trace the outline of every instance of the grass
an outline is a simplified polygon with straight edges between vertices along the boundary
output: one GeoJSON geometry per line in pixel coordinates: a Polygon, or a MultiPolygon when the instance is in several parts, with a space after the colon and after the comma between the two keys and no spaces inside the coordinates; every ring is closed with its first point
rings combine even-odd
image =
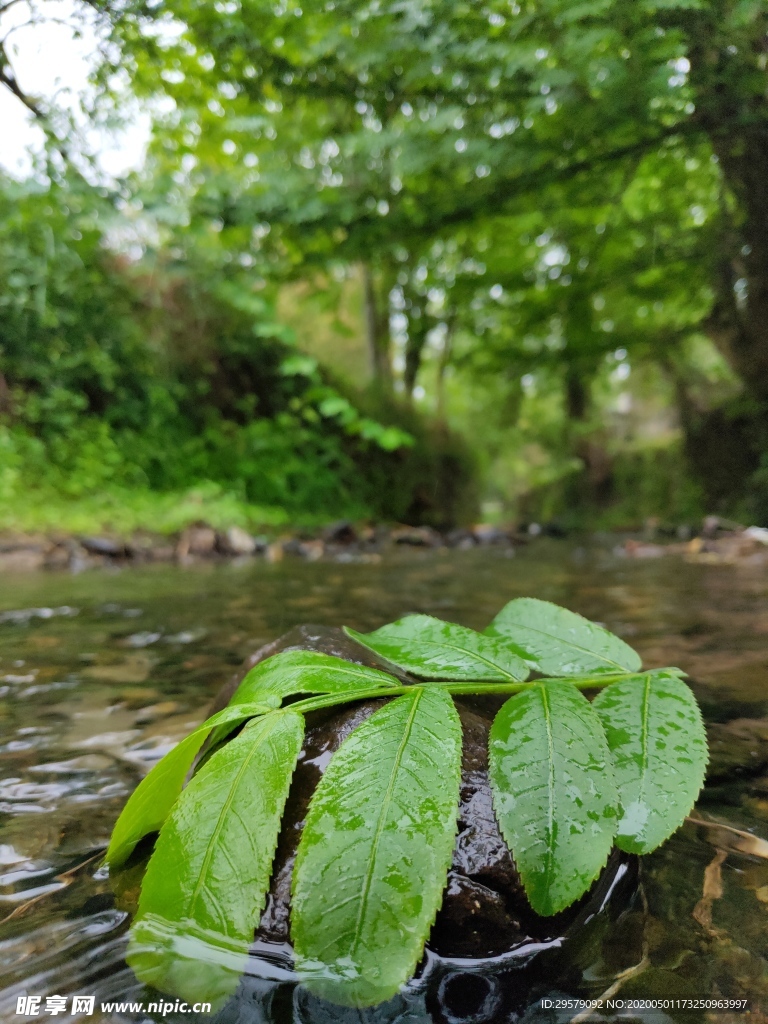
{"type": "MultiPolygon", "coordinates": [[[[316,527],[328,521],[329,516],[297,515],[279,507],[252,505],[213,483],[205,483],[186,491],[162,493],[141,489],[111,486],[88,496],[69,497],[45,488],[31,489],[0,502],[0,530],[19,532],[58,532],[70,534],[111,534],[125,537],[139,530],[160,534],[173,534],[196,522],[205,522],[218,530],[237,525],[252,532],[273,533],[289,527],[316,527]]],[[[348,510],[341,510],[340,514],[348,514],[348,510]]]]}

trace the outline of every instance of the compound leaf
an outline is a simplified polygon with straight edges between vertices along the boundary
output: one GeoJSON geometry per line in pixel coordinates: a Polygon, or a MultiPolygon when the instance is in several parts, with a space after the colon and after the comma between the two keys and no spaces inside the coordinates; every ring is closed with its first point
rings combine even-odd
{"type": "Polygon", "coordinates": [[[461,754],[461,725],[451,697],[440,688],[414,687],[413,691],[389,703],[357,728],[334,754],[311,801],[295,864],[292,901],[292,936],[299,973],[314,993],[342,1005],[369,1006],[389,999],[413,973],[440,904],[453,849],[458,806],[461,754]]]}
{"type": "Polygon", "coordinates": [[[304,735],[304,716],[286,709],[252,721],[236,738],[216,752],[185,788],[161,831],[145,875],[128,960],[140,980],[184,998],[213,998],[237,979],[238,951],[244,958],[263,909],[284,806],[304,735]],[[204,941],[215,952],[207,958],[189,954],[196,942],[204,941]]]}
{"type": "Polygon", "coordinates": [[[506,640],[478,633],[473,630],[426,615],[411,615],[365,635],[345,627],[347,635],[397,666],[423,679],[502,681],[520,681],[526,678],[528,671],[525,663],[506,640]]]}
{"type": "Polygon", "coordinates": [[[136,844],[145,836],[160,829],[182,790],[185,779],[199,750],[212,730],[223,728],[230,730],[248,718],[261,715],[272,710],[268,701],[262,699],[262,703],[244,703],[235,707],[227,707],[203,723],[160,760],[140,783],[127,802],[115,825],[105,857],[106,863],[113,867],[120,865],[129,857],[136,844]]]}
{"type": "Polygon", "coordinates": [[[524,690],[505,703],[496,716],[489,735],[489,768],[495,812],[503,835],[512,852],[531,906],[539,914],[552,916],[582,896],[607,861],[616,827],[617,799],[608,745],[598,716],[582,693],[568,682],[549,682],[524,690]]]}
{"type": "Polygon", "coordinates": [[[635,672],[641,668],[641,661],[636,652],[618,637],[574,612],[542,600],[531,598],[520,598],[511,601],[499,612],[485,632],[488,636],[504,638],[518,649],[530,668],[548,676],[574,676],[593,673],[635,672]]]}
{"type": "Polygon", "coordinates": [[[645,854],[656,848],[680,826],[689,812],[703,784],[708,757],[706,733],[695,697],[687,685],[673,674],[658,670],[608,686],[595,699],[592,705],[602,721],[613,760],[620,805],[616,845],[627,852],[645,854]]]}

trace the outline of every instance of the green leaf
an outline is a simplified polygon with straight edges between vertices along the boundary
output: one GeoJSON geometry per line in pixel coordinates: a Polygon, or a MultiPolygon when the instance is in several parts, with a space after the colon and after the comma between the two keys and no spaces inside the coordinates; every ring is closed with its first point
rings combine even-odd
{"type": "Polygon", "coordinates": [[[272,710],[265,694],[260,703],[250,702],[226,708],[203,723],[160,760],[140,783],[127,802],[115,825],[105,857],[106,863],[115,868],[127,859],[141,838],[160,829],[182,790],[184,781],[197,754],[211,731],[219,727],[232,728],[248,718],[261,715],[272,710]]]}
{"type": "Polygon", "coordinates": [[[522,681],[528,674],[525,663],[506,641],[481,634],[473,630],[426,615],[411,615],[365,635],[345,627],[347,635],[397,666],[425,679],[504,681],[522,681]]]}
{"type": "Polygon", "coordinates": [[[530,668],[548,676],[571,676],[592,673],[633,672],[641,669],[641,660],[635,651],[615,635],[574,612],[542,600],[530,598],[520,598],[509,602],[498,614],[485,632],[489,636],[507,638],[521,654],[530,668]]]}
{"type": "Polygon", "coordinates": [[[274,655],[255,666],[244,678],[230,701],[230,706],[241,703],[258,702],[268,694],[282,698],[300,693],[323,694],[340,693],[367,688],[382,688],[400,685],[400,681],[382,671],[370,668],[319,652],[295,650],[274,655]]]}
{"type": "Polygon", "coordinates": [[[214,754],[184,790],[162,830],[145,874],[128,960],[139,979],[185,999],[214,999],[233,987],[260,917],[269,881],[283,810],[304,734],[304,716],[287,709],[253,720],[236,738],[214,754]],[[212,951],[210,956],[200,956],[193,951],[202,942],[212,951]]]}
{"type": "Polygon", "coordinates": [[[599,719],[584,695],[568,682],[549,682],[526,689],[506,702],[497,715],[489,735],[489,767],[495,812],[503,835],[512,852],[531,906],[538,914],[551,915],[562,910],[584,894],[606,862],[615,832],[617,797],[608,747],[599,719]]]}
{"type": "Polygon", "coordinates": [[[595,699],[592,705],[602,721],[612,756],[621,809],[615,845],[626,852],[645,854],[655,849],[680,826],[691,809],[703,784],[708,757],[707,740],[700,712],[693,693],[682,680],[667,672],[651,672],[608,686],[595,699]]]}
{"type": "Polygon", "coordinates": [[[440,688],[414,687],[414,692],[393,700],[356,729],[335,753],[312,799],[297,855],[293,878],[292,935],[299,973],[315,993],[342,1005],[369,1006],[390,998],[413,973],[440,904],[453,849],[458,806],[461,754],[461,725],[451,697],[440,688]]]}
{"type": "MultiPolygon", "coordinates": [[[[399,681],[387,673],[315,651],[292,650],[280,653],[266,659],[255,666],[245,676],[230,700],[229,707],[245,703],[275,700],[279,703],[287,697],[304,693],[315,694],[342,694],[364,689],[388,688],[400,685],[399,681]]],[[[218,727],[211,736],[210,750],[222,742],[235,726],[225,724],[218,727]]]]}

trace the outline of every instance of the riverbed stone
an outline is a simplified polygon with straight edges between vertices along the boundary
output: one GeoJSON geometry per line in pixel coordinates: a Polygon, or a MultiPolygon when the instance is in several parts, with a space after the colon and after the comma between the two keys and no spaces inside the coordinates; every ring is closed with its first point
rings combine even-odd
{"type": "Polygon", "coordinates": [[[708,781],[720,781],[759,774],[768,767],[768,718],[739,718],[723,723],[711,723],[707,729],[710,757],[707,773],[708,781]]]}
{"type": "Polygon", "coordinates": [[[126,547],[124,543],[113,538],[102,536],[80,536],[78,539],[80,545],[90,554],[110,557],[114,558],[125,557],[126,553],[126,547]]]}
{"type": "Polygon", "coordinates": [[[208,526],[194,526],[184,530],[179,539],[176,551],[177,557],[182,560],[190,555],[199,556],[211,555],[214,551],[216,546],[216,532],[208,526]]]}
{"type": "Polygon", "coordinates": [[[42,568],[45,564],[45,554],[42,550],[29,548],[0,552],[0,573],[9,572],[21,572],[30,571],[42,568]]]}
{"type": "Polygon", "coordinates": [[[394,544],[416,547],[440,547],[443,542],[441,535],[435,530],[430,527],[420,527],[398,526],[391,530],[390,539],[394,544]]]}
{"type": "Polygon", "coordinates": [[[231,526],[219,536],[219,549],[225,554],[240,556],[252,555],[256,550],[256,542],[252,535],[242,528],[238,526],[231,526]]]}
{"type": "Polygon", "coordinates": [[[322,538],[326,543],[333,544],[354,544],[358,539],[358,535],[353,524],[348,520],[342,520],[329,524],[323,531],[322,538]]]}

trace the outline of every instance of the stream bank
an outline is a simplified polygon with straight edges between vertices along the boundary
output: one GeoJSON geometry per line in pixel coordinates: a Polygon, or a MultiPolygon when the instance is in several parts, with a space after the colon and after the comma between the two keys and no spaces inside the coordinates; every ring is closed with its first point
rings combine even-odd
{"type": "MultiPolygon", "coordinates": [[[[102,566],[136,566],[154,563],[192,564],[200,560],[257,559],[273,564],[288,558],[345,563],[376,564],[397,550],[409,549],[470,551],[489,547],[509,558],[516,550],[543,539],[568,539],[566,532],[557,524],[498,525],[485,522],[441,532],[431,527],[341,520],[314,531],[299,529],[278,534],[254,534],[237,525],[218,530],[203,521],[171,535],[139,531],[125,537],[110,534],[22,533],[0,532],[0,573],[16,573],[43,569],[76,572],[102,566]]],[[[761,527],[745,527],[708,516],[696,531],[688,527],[662,534],[653,523],[634,534],[604,533],[573,535],[579,545],[610,547],[616,557],[643,560],[674,556],[693,563],[708,564],[768,566],[768,530],[761,527]]]]}

